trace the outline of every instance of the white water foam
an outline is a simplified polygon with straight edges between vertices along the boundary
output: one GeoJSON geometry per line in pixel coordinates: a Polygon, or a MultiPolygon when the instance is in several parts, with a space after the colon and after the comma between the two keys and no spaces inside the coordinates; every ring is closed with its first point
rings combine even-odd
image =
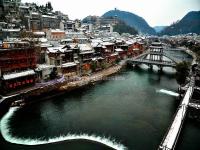
{"type": "Polygon", "coordinates": [[[163,89],[159,90],[156,92],[162,93],[173,96],[178,97],[180,95],[178,93],[171,91],[163,89]]]}
{"type": "Polygon", "coordinates": [[[15,107],[13,107],[9,109],[9,110],[3,117],[1,120],[0,124],[1,132],[2,135],[5,140],[11,143],[25,145],[38,145],[54,143],[65,141],[74,140],[85,140],[92,141],[103,144],[114,149],[119,150],[127,150],[127,148],[123,145],[110,138],[102,137],[94,135],[82,134],[78,135],[74,134],[60,135],[62,136],[46,139],[48,140],[43,140],[39,138],[37,139],[33,139],[29,138],[27,139],[15,137],[11,135],[10,130],[9,123],[10,119],[19,108],[15,107]]]}

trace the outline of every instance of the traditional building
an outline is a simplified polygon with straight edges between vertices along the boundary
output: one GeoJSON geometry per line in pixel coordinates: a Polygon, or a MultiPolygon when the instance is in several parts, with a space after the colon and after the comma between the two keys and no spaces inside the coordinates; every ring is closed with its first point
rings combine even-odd
{"type": "Polygon", "coordinates": [[[108,64],[109,63],[111,65],[115,63],[119,55],[118,54],[115,50],[115,43],[107,41],[102,43],[104,44],[103,45],[106,47],[105,51],[104,55],[105,53],[105,57],[108,64]]]}
{"type": "Polygon", "coordinates": [[[56,17],[58,16],[52,15],[42,15],[41,18],[41,26],[43,30],[47,29],[51,29],[49,28],[54,29],[59,29],[60,27],[60,20],[56,17]]]}
{"type": "Polygon", "coordinates": [[[74,57],[74,53],[76,53],[72,47],[68,45],[67,45],[63,47],[49,47],[47,50],[48,57],[47,60],[47,64],[56,66],[58,68],[58,72],[68,76],[76,75],[78,70],[78,64],[75,60],[74,57]]]}
{"type": "Polygon", "coordinates": [[[18,29],[4,29],[0,30],[0,40],[2,40],[8,38],[19,38],[20,36],[20,31],[22,30],[18,29]]]}
{"type": "Polygon", "coordinates": [[[144,49],[144,44],[140,42],[135,42],[131,44],[130,44],[128,48],[128,56],[133,57],[137,56],[142,53],[143,53],[145,48],[144,49]]]}
{"type": "Polygon", "coordinates": [[[31,14],[30,21],[30,25],[29,25],[26,27],[29,28],[29,26],[31,27],[30,28],[33,32],[38,31],[40,31],[42,28],[41,21],[41,17],[39,13],[37,12],[32,12],[31,14]]]}
{"type": "Polygon", "coordinates": [[[79,54],[79,58],[81,65],[80,63],[81,67],[81,71],[82,70],[81,74],[87,74],[91,72],[92,71],[91,68],[91,64],[94,52],[94,51],[91,45],[89,44],[81,44],[77,45],[79,46],[80,53],[79,54]]]}
{"type": "Polygon", "coordinates": [[[104,44],[102,45],[106,47],[106,51],[105,52],[107,56],[108,56],[113,53],[114,53],[115,48],[115,44],[111,42],[106,41],[106,42],[101,43],[104,44]]]}
{"type": "Polygon", "coordinates": [[[94,51],[94,56],[97,57],[105,57],[106,55],[106,46],[104,46],[101,42],[97,41],[95,41],[91,43],[92,46],[95,52],[94,51]]]}
{"type": "Polygon", "coordinates": [[[5,93],[17,90],[23,87],[26,87],[34,84],[35,82],[35,74],[34,70],[36,67],[36,63],[35,52],[34,48],[30,47],[29,43],[25,42],[5,42],[7,43],[3,43],[1,48],[0,49],[0,67],[1,89],[3,93],[5,93]]]}
{"type": "Polygon", "coordinates": [[[71,20],[67,20],[69,21],[66,21],[64,25],[64,29],[67,30],[74,31],[75,29],[75,22],[71,20]]]}
{"type": "Polygon", "coordinates": [[[115,49],[115,52],[117,52],[119,56],[120,59],[125,59],[127,56],[127,51],[120,48],[115,49]]]}
{"type": "Polygon", "coordinates": [[[93,56],[94,56],[92,60],[93,62],[92,61],[93,66],[95,63],[95,70],[93,67],[93,71],[96,71],[101,70],[106,68],[106,47],[103,45],[101,40],[93,40],[91,44],[94,50],[94,52],[93,56]]]}
{"type": "Polygon", "coordinates": [[[36,31],[45,31],[49,29],[59,29],[60,27],[60,21],[57,16],[53,15],[54,14],[46,15],[42,15],[41,13],[37,12],[31,12],[30,15],[30,17],[27,16],[27,21],[25,22],[28,22],[26,27],[28,30],[30,25],[30,29],[35,32],[36,31]]]}
{"type": "Polygon", "coordinates": [[[62,64],[61,68],[62,72],[62,74],[64,74],[65,76],[69,76],[68,77],[77,75],[78,71],[78,67],[77,63],[73,62],[70,62],[62,64]]]}
{"type": "Polygon", "coordinates": [[[24,26],[22,27],[26,29],[29,31],[31,27],[30,26],[31,14],[31,10],[29,6],[27,5],[23,5],[22,3],[19,7],[19,13],[21,20],[20,24],[24,26]]]}
{"type": "Polygon", "coordinates": [[[55,66],[53,65],[42,64],[38,64],[37,67],[36,71],[37,77],[38,82],[45,80],[44,81],[49,79],[51,74],[53,70],[54,67],[55,69],[55,66]]]}
{"type": "Polygon", "coordinates": [[[46,36],[47,34],[47,39],[53,41],[57,41],[65,38],[66,36],[64,31],[59,29],[49,29],[48,31],[47,29],[46,36]]]}

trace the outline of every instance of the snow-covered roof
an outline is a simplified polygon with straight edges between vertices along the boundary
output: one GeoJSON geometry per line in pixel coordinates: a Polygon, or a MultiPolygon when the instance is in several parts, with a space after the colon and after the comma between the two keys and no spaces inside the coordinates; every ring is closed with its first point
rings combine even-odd
{"type": "Polygon", "coordinates": [[[88,44],[79,44],[78,46],[80,49],[80,51],[91,51],[92,50],[92,46],[88,44]]]}
{"type": "Polygon", "coordinates": [[[7,74],[3,75],[3,80],[9,80],[17,78],[26,76],[30,75],[34,75],[35,74],[34,70],[28,70],[24,71],[15,73],[7,74]]]}
{"type": "Polygon", "coordinates": [[[30,8],[28,6],[20,5],[19,8],[23,8],[28,9],[30,8]]]}
{"type": "Polygon", "coordinates": [[[66,39],[62,39],[61,42],[70,42],[74,41],[70,38],[66,39]]]}
{"type": "Polygon", "coordinates": [[[62,68],[63,66],[64,68],[76,66],[77,64],[73,62],[70,62],[62,64],[62,68]]]}
{"type": "Polygon", "coordinates": [[[106,46],[114,45],[114,43],[110,42],[103,42],[103,45],[106,46]]]}
{"type": "Polygon", "coordinates": [[[95,57],[91,59],[94,61],[99,60],[101,60],[106,59],[102,57],[95,57]]]}
{"type": "Polygon", "coordinates": [[[139,48],[134,48],[133,51],[139,51],[139,48]]]}
{"type": "Polygon", "coordinates": [[[95,52],[92,50],[90,51],[84,51],[79,54],[90,54],[95,52]]]}
{"type": "Polygon", "coordinates": [[[60,53],[68,52],[72,52],[72,49],[63,48],[63,46],[58,46],[60,47],[48,47],[47,49],[49,53],[57,53],[62,52],[60,53]]]}
{"type": "Polygon", "coordinates": [[[135,43],[137,41],[135,40],[129,40],[125,42],[127,43],[125,44],[131,45],[135,43]]]}
{"type": "Polygon", "coordinates": [[[55,53],[59,52],[59,50],[63,47],[51,47],[47,48],[48,52],[51,53],[55,53]]]}
{"type": "Polygon", "coordinates": [[[41,47],[45,48],[46,47],[52,47],[52,45],[47,43],[41,43],[40,46],[41,47]]]}
{"type": "MultiPolygon", "coordinates": [[[[109,38],[103,38],[103,40],[102,38],[103,42],[108,42],[112,40],[109,38]]],[[[107,37],[109,37],[108,35],[107,37]]]]}
{"type": "Polygon", "coordinates": [[[39,41],[43,43],[44,43],[48,42],[47,38],[46,38],[42,37],[44,38],[39,38],[39,41]]]}
{"type": "Polygon", "coordinates": [[[74,23],[74,21],[72,20],[68,20],[67,23],[74,23]]]}
{"type": "Polygon", "coordinates": [[[65,31],[64,30],[56,29],[50,29],[50,32],[53,33],[64,33],[65,35],[65,31]]]}
{"type": "Polygon", "coordinates": [[[101,43],[97,42],[92,42],[91,45],[93,47],[104,47],[101,43]]]}
{"type": "Polygon", "coordinates": [[[6,32],[4,31],[11,32],[20,32],[20,29],[2,29],[2,31],[3,31],[6,32]]]}
{"type": "Polygon", "coordinates": [[[114,42],[119,43],[123,42],[123,40],[122,39],[118,39],[114,42]]]}
{"type": "Polygon", "coordinates": [[[39,64],[36,66],[38,66],[36,70],[42,70],[51,68],[55,67],[55,65],[51,65],[43,64],[39,64]]]}
{"type": "Polygon", "coordinates": [[[39,15],[39,13],[35,12],[30,13],[33,15],[39,15]]]}
{"type": "Polygon", "coordinates": [[[42,15],[42,17],[47,18],[51,18],[56,19],[58,17],[54,16],[44,15],[42,15]]]}
{"type": "Polygon", "coordinates": [[[123,49],[119,48],[115,49],[116,52],[120,52],[125,51],[123,49]]]}
{"type": "Polygon", "coordinates": [[[104,42],[100,39],[92,39],[92,41],[91,39],[92,43],[100,43],[104,42]]]}
{"type": "Polygon", "coordinates": [[[33,32],[34,35],[45,35],[45,32],[33,32]]]}
{"type": "Polygon", "coordinates": [[[109,56],[115,56],[120,55],[118,53],[114,53],[109,56]]]}

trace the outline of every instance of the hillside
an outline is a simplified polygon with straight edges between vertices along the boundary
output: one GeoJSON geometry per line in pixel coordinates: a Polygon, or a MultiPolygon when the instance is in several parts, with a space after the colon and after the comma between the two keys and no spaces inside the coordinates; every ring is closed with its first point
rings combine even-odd
{"type": "Polygon", "coordinates": [[[167,35],[175,35],[180,34],[195,33],[200,34],[200,11],[193,11],[191,12],[190,12],[184,16],[181,20],[175,23],[164,29],[161,33],[162,35],[166,34],[167,35]]]}
{"type": "Polygon", "coordinates": [[[148,24],[143,18],[136,15],[132,13],[124,11],[122,11],[115,9],[116,10],[111,10],[105,13],[102,17],[115,17],[116,15],[117,19],[124,21],[127,25],[128,25],[135,28],[137,30],[142,33],[149,34],[156,34],[155,30],[151,27],[148,24]]]}
{"type": "Polygon", "coordinates": [[[99,17],[100,16],[89,16],[85,17],[82,21],[82,23],[88,23],[95,24],[97,21],[99,17]]]}
{"type": "Polygon", "coordinates": [[[135,28],[128,25],[122,21],[118,21],[118,23],[114,26],[113,30],[114,32],[118,32],[120,34],[124,33],[128,33],[132,35],[134,35],[138,33],[136,29],[135,28]]]}

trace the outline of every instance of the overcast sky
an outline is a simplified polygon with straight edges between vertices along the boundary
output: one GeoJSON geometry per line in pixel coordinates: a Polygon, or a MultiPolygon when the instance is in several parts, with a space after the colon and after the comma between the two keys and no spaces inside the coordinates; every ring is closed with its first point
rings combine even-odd
{"type": "Polygon", "coordinates": [[[175,21],[179,20],[186,14],[190,11],[193,11],[200,10],[200,0],[22,0],[22,2],[34,2],[40,5],[45,3],[49,1],[51,2],[54,9],[55,10],[59,10],[68,15],[70,19],[82,19],[87,16],[90,15],[96,15],[100,16],[103,15],[106,11],[115,9],[116,8],[120,10],[128,11],[136,14],[142,17],[148,22],[150,26],[165,25],[169,25],[175,21]]]}

